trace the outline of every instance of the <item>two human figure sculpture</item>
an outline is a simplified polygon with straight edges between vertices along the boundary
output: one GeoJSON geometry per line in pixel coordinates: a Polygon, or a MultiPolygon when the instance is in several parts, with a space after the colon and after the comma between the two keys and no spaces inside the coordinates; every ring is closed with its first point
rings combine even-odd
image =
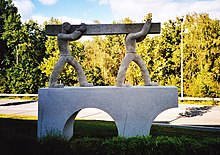
{"type": "MultiPolygon", "coordinates": [[[[80,27],[70,34],[69,32],[72,26],[68,23],[66,22],[62,24],[62,33],[58,34],[57,38],[60,54],[59,60],[58,61],[55,65],[49,81],[49,88],[62,88],[65,86],[62,84],[57,84],[58,79],[61,72],[65,64],[67,63],[73,66],[77,73],[78,78],[80,86],[83,87],[90,87],[94,85],[92,83],[88,83],[85,75],[81,66],[77,61],[70,53],[69,47],[69,42],[72,41],[79,39],[83,34],[86,30],[86,25],[82,23],[80,27]]],[[[151,25],[151,20],[147,20],[140,31],[136,33],[128,33],[125,39],[126,45],[126,50],[127,52],[125,56],[119,69],[116,81],[116,86],[118,87],[122,87],[129,86],[124,84],[126,72],[129,66],[129,65],[133,60],[140,67],[145,86],[156,86],[159,84],[151,81],[149,73],[145,63],[141,57],[136,53],[136,42],[139,42],[143,40],[147,35],[150,29],[151,25]]]]}

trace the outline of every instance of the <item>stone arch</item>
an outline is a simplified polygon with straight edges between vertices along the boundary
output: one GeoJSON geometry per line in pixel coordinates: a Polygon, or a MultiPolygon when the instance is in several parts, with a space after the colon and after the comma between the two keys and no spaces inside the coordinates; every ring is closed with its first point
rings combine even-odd
{"type": "Polygon", "coordinates": [[[113,117],[112,115],[107,112],[105,112],[107,111],[102,109],[104,108],[92,107],[87,107],[85,108],[81,108],[78,110],[74,112],[68,117],[67,118],[66,122],[64,124],[63,131],[63,135],[67,137],[69,139],[73,136],[74,132],[74,124],[77,116],[80,112],[80,111],[91,108],[93,109],[97,109],[102,111],[102,112],[106,113],[106,115],[110,116],[113,122],[115,123],[117,131],[117,135],[118,133],[119,135],[118,130],[119,132],[118,127],[117,123],[118,124],[113,117]]]}
{"type": "Polygon", "coordinates": [[[103,86],[99,87],[72,87],[68,88],[56,89],[47,89],[43,88],[38,91],[39,96],[38,107],[38,138],[45,136],[48,132],[53,131],[57,131],[63,133],[67,138],[71,138],[73,133],[71,127],[73,128],[74,119],[80,110],[84,108],[89,108],[89,107],[101,109],[107,113],[112,117],[116,124],[119,136],[129,137],[136,136],[149,135],[149,132],[153,119],[164,110],[174,107],[177,107],[178,103],[178,92],[176,87],[156,86],[158,87],[132,87],[122,88],[118,87],[103,86]]]}
{"type": "Polygon", "coordinates": [[[80,111],[81,109],[80,110],[73,112],[71,116],[70,114],[69,118],[68,116],[67,119],[64,125],[63,130],[63,135],[69,138],[71,138],[73,136],[74,122],[77,115],[80,111]]]}
{"type": "Polygon", "coordinates": [[[153,119],[154,122],[157,123],[163,123],[168,124],[177,119],[179,118],[175,117],[181,112],[178,110],[178,107],[174,107],[172,108],[166,109],[157,114],[153,119]],[[172,114],[176,113],[176,115],[172,116],[172,115],[168,118],[170,119],[164,119],[164,115],[169,115],[170,113],[172,114]],[[159,120],[161,121],[158,121],[159,120]]]}

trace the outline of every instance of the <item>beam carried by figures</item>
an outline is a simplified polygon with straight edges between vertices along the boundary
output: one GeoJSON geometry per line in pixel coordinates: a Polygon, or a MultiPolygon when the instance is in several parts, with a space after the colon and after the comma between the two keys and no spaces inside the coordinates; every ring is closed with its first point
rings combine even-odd
{"type": "MultiPolygon", "coordinates": [[[[134,33],[139,32],[142,28],[144,24],[145,23],[135,23],[133,24],[90,24],[86,25],[87,30],[85,31],[83,35],[108,35],[123,34],[134,33]]],[[[61,34],[62,25],[46,25],[46,34],[50,36],[57,36],[60,32],[61,34]]],[[[148,34],[159,34],[161,29],[161,24],[159,23],[152,23],[151,27],[148,34]]],[[[69,33],[71,33],[73,32],[81,26],[82,25],[71,25],[71,29],[69,33]]]]}

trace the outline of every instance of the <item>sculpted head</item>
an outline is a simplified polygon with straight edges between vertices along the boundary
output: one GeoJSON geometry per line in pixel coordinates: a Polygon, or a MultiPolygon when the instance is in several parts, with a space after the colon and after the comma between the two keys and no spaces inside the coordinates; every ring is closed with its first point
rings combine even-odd
{"type": "Polygon", "coordinates": [[[71,28],[71,24],[68,22],[64,22],[62,25],[62,33],[68,33],[71,28]]]}

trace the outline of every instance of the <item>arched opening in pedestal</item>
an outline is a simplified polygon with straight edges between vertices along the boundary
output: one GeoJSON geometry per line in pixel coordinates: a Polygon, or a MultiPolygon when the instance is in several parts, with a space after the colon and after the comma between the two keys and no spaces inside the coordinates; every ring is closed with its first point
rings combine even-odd
{"type": "Polygon", "coordinates": [[[179,109],[178,110],[178,106],[177,108],[173,108],[167,109],[163,111],[157,116],[156,117],[153,122],[155,124],[171,124],[178,119],[179,119],[179,115],[180,117],[179,113],[182,111],[179,109]]]}
{"type": "Polygon", "coordinates": [[[89,137],[106,138],[111,137],[118,136],[118,130],[115,122],[111,116],[103,110],[95,108],[84,108],[74,113],[67,121],[64,127],[64,135],[65,135],[70,138],[72,137],[76,138],[83,137],[89,137]]]}
{"type": "MultiPolygon", "coordinates": [[[[166,127],[168,127],[174,123],[175,124],[174,122],[179,119],[179,113],[181,112],[179,108],[178,110],[178,106],[177,108],[173,108],[167,109],[163,111],[158,115],[154,118],[153,123],[150,130],[150,135],[154,135],[156,131],[157,132],[161,132],[158,130],[164,130],[161,126],[166,127]]],[[[163,131],[165,132],[167,131],[163,131]]]]}

